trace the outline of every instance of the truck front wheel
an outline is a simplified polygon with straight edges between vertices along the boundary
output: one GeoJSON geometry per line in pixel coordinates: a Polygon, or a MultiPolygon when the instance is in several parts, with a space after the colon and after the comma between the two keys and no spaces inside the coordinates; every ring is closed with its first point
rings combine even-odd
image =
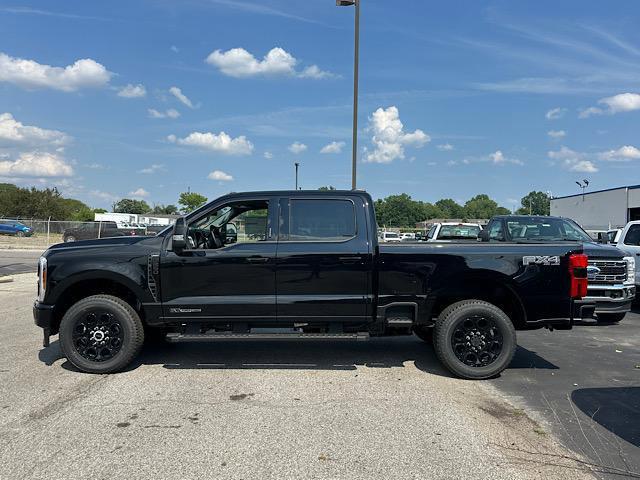
{"type": "Polygon", "coordinates": [[[62,352],[71,363],[80,370],[89,373],[112,373],[123,369],[137,356],[144,342],[144,331],[142,323],[136,311],[127,303],[121,299],[110,295],[95,295],[83,299],[71,306],[62,319],[59,332],[59,338],[62,352]]]}
{"type": "Polygon", "coordinates": [[[515,329],[510,319],[501,309],[490,303],[478,300],[466,300],[452,304],[441,313],[435,325],[434,345],[437,356],[446,368],[457,376],[467,379],[485,379],[497,376],[510,364],[517,346],[515,329]]]}

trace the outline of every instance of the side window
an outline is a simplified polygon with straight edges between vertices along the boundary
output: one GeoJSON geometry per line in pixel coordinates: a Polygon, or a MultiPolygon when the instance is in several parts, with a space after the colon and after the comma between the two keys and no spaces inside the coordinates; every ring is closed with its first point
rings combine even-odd
{"type": "Polygon", "coordinates": [[[289,241],[341,241],[356,236],[356,224],[354,203],[347,200],[320,200],[292,199],[290,203],[289,216],[289,241]]]}
{"type": "Polygon", "coordinates": [[[636,224],[635,225],[631,225],[625,236],[624,243],[626,245],[636,246],[640,246],[640,225],[636,224]]]}
{"type": "Polygon", "coordinates": [[[493,221],[489,226],[489,239],[491,240],[504,241],[505,239],[504,234],[502,228],[502,221],[493,221]]]}
{"type": "Polygon", "coordinates": [[[236,243],[251,243],[267,241],[269,229],[268,200],[248,200],[224,205],[213,210],[194,220],[188,226],[188,240],[190,249],[218,249],[236,243]]]}
{"type": "Polygon", "coordinates": [[[427,238],[430,239],[432,239],[434,236],[435,232],[437,228],[436,224],[435,226],[434,224],[430,229],[427,234],[427,238]]]}

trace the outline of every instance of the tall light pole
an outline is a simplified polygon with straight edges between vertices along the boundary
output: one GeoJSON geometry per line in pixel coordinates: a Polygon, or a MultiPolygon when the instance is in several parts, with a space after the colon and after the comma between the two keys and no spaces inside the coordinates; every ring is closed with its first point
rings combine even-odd
{"type": "Polygon", "coordinates": [[[301,165],[297,162],[294,163],[295,167],[295,189],[297,192],[298,188],[298,175],[299,165],[301,165]]]}
{"type": "Polygon", "coordinates": [[[584,184],[578,181],[574,182],[582,189],[582,199],[584,203],[585,197],[585,190],[589,185],[590,182],[586,179],[583,179],[584,184]]]}
{"type": "Polygon", "coordinates": [[[358,138],[358,98],[359,76],[359,48],[360,8],[361,0],[336,0],[336,6],[355,6],[354,50],[354,84],[353,105],[352,160],[352,189],[356,189],[357,160],[358,138]]]}

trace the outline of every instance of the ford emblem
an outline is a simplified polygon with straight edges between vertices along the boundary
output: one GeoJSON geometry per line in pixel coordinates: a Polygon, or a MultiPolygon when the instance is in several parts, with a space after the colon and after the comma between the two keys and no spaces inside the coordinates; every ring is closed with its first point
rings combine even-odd
{"type": "Polygon", "coordinates": [[[588,266],[587,269],[587,276],[588,280],[596,280],[598,274],[599,275],[601,271],[601,269],[595,266],[588,266]]]}

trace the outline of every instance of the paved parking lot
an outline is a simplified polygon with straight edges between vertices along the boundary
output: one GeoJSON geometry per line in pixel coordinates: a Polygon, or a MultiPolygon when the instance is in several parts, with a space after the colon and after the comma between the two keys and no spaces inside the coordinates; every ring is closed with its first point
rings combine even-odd
{"type": "Polygon", "coordinates": [[[40,250],[0,250],[0,277],[3,276],[20,273],[36,272],[38,259],[42,251],[40,250]]]}
{"type": "Polygon", "coordinates": [[[376,339],[362,343],[282,342],[161,345],[146,347],[139,361],[122,374],[98,376],[79,373],[62,357],[56,340],[49,348],[41,348],[40,331],[33,326],[30,309],[34,294],[33,275],[16,275],[12,283],[0,284],[0,359],[0,478],[113,478],[135,475],[135,479],[216,478],[463,478],[467,479],[594,478],[584,464],[600,465],[598,477],[621,478],[609,474],[638,471],[638,444],[633,425],[619,430],[623,415],[638,415],[625,404],[637,405],[637,395],[631,390],[630,398],[610,393],[612,385],[629,389],[639,386],[637,327],[640,323],[638,314],[618,327],[587,326],[570,332],[528,332],[521,335],[520,348],[512,366],[498,379],[488,382],[470,382],[451,378],[439,365],[431,348],[415,338],[376,339]],[[567,392],[582,427],[594,448],[587,448],[572,429],[567,392]],[[623,414],[620,418],[608,408],[614,402],[623,414]]]}

